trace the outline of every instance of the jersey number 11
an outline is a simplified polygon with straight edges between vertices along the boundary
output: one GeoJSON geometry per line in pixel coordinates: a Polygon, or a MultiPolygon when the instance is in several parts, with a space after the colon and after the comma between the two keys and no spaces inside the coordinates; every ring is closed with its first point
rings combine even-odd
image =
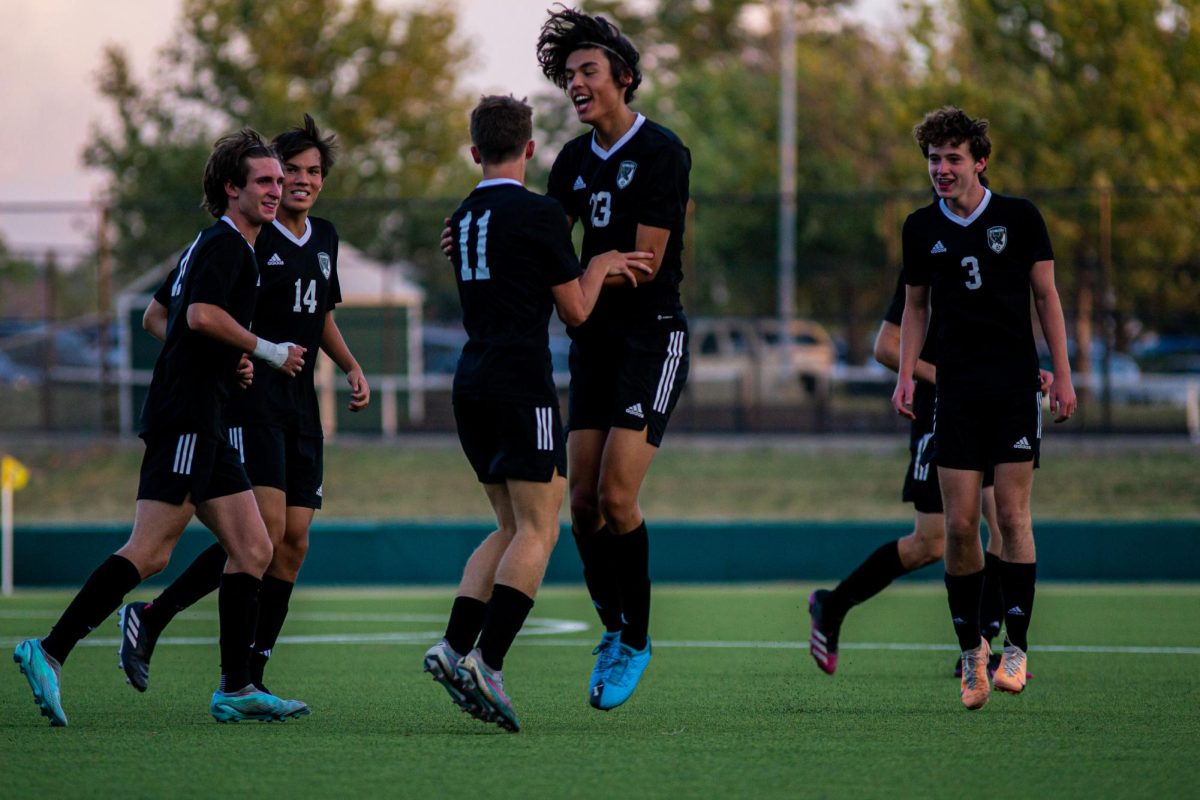
{"type": "Polygon", "coordinates": [[[472,213],[468,212],[459,223],[459,244],[461,260],[460,276],[462,281],[481,280],[490,280],[490,270],[487,264],[486,250],[488,226],[491,210],[489,209],[481,215],[476,223],[477,233],[475,252],[475,266],[471,266],[471,254],[468,245],[472,213]]]}

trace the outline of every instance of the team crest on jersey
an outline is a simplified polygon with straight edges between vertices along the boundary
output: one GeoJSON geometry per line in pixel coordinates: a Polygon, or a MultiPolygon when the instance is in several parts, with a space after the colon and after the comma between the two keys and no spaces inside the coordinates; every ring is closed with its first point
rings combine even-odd
{"type": "Polygon", "coordinates": [[[988,245],[997,255],[1005,249],[1007,242],[1007,229],[1003,226],[995,226],[987,230],[987,241],[988,245]]]}
{"type": "Polygon", "coordinates": [[[322,275],[327,279],[329,278],[331,270],[331,260],[329,255],[324,252],[318,252],[317,258],[322,275]]]}
{"type": "Polygon", "coordinates": [[[637,167],[636,161],[624,161],[619,164],[616,181],[618,188],[623,189],[627,187],[632,180],[637,167]]]}

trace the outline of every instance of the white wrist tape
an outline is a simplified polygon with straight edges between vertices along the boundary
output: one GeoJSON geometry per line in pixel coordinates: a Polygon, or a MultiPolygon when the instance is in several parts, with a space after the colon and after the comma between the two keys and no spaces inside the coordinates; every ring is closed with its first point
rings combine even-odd
{"type": "Polygon", "coordinates": [[[253,355],[269,364],[273,368],[280,369],[287,360],[289,353],[289,343],[274,343],[258,337],[253,355]]]}

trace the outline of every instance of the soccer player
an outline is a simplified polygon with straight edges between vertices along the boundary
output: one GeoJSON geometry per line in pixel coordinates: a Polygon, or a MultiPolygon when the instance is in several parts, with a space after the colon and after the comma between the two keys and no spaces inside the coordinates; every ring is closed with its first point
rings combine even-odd
{"type": "Polygon", "coordinates": [[[914,131],[939,200],[909,215],[902,234],[906,299],[901,326],[900,367],[892,402],[898,413],[913,419],[914,373],[926,335],[932,297],[937,324],[938,361],[935,406],[935,454],[945,511],[946,542],[945,561],[949,607],[962,654],[961,700],[967,709],[980,709],[991,695],[987,669],[990,647],[980,636],[979,612],[984,580],[984,560],[978,534],[982,477],[987,467],[994,467],[996,513],[1004,539],[1000,566],[1007,643],[994,678],[996,689],[1017,694],[1024,689],[1027,671],[1028,631],[1034,595],[1036,561],[1030,507],[1034,467],[1040,451],[1042,398],[1029,307],[1030,289],[1051,357],[1055,379],[1048,396],[1057,423],[1072,416],[1077,405],[1066,350],[1065,321],[1053,278],[1053,254],[1045,223],[1035,206],[1027,200],[995,194],[980,181],[991,153],[986,120],[971,118],[959,108],[946,107],[929,113],[914,131]]]}
{"type": "MultiPolygon", "coordinates": [[[[323,443],[312,358],[294,379],[272,371],[258,377],[243,391],[233,392],[227,411],[228,438],[245,467],[259,509],[273,544],[273,557],[263,579],[256,630],[250,659],[252,683],[264,692],[264,670],[287,614],[290,596],[308,549],[309,530],[316,509],[322,507],[323,443]]],[[[284,180],[282,200],[276,218],[260,231],[255,247],[261,282],[253,318],[253,330],[265,337],[292,341],[313,353],[320,346],[345,373],[351,389],[350,411],[359,411],[369,404],[369,386],[334,320],[334,308],[341,299],[337,270],[338,236],[331,222],[309,215],[337,154],[335,137],[323,137],[311,116],[305,114],[303,124],[277,136],[271,143],[283,163],[284,180]]],[[[226,557],[220,541],[201,553],[180,576],[151,603],[131,602],[121,609],[121,663],[129,683],[141,692],[147,688],[149,664],[158,637],[174,616],[217,588],[226,557]]],[[[144,326],[161,339],[166,310],[161,288],[145,317],[144,326]]]]}
{"type": "Polygon", "coordinates": [[[95,570],[45,638],[25,640],[16,647],[13,657],[28,680],[41,711],[55,727],[67,724],[60,697],[60,670],[74,646],[121,605],[122,598],[144,579],[162,570],[187,523],[195,515],[216,534],[227,555],[219,591],[221,678],[209,708],[216,721],[280,720],[308,713],[303,702],[282,700],[253,686],[248,661],[262,576],[271,559],[271,543],[236,451],[224,436],[221,415],[243,353],[249,352],[292,377],[304,366],[303,347],[262,339],[249,331],[259,276],[252,245],[262,226],[274,220],[284,178],[277,154],[252,130],[246,129],[218,140],[204,171],[204,207],[219,221],[200,233],[182,257],[171,288],[164,347],[158,358],[141,418],[141,435],[145,443],[133,530],[129,541],[95,570]]]}
{"type": "MultiPolygon", "coordinates": [[[[917,363],[910,441],[910,461],[905,474],[902,499],[914,505],[915,519],[913,533],[878,548],[832,591],[819,589],[808,598],[811,621],[810,652],[820,670],[832,675],[837,669],[840,628],[847,611],[879,593],[897,578],[940,560],[944,551],[944,522],[942,501],[936,468],[928,462],[932,451],[934,398],[936,375],[936,339],[926,340],[917,363]]],[[[990,643],[1000,631],[1004,611],[999,572],[1002,537],[995,514],[992,468],[984,473],[982,500],[989,536],[985,557],[985,579],[981,610],[981,636],[990,643]]],[[[874,343],[875,360],[894,371],[899,367],[900,326],[905,299],[905,284],[899,280],[874,343]]],[[[1048,387],[1054,377],[1047,371],[1041,371],[1043,386],[1048,387]]],[[[993,672],[999,662],[1000,654],[993,654],[988,667],[993,672]]],[[[961,659],[955,658],[955,677],[961,675],[961,659]]]]}
{"type": "Polygon", "coordinates": [[[606,19],[559,6],[544,24],[538,42],[538,59],[545,76],[566,93],[580,121],[593,130],[567,143],[553,164],[547,194],[561,202],[571,222],[583,222],[582,261],[608,250],[653,252],[650,275],[636,274],[637,288],[610,276],[590,320],[568,330],[571,337],[568,437],[569,488],[573,534],[583,565],[586,584],[604,627],[589,685],[589,703],[600,710],[614,709],[630,698],[651,658],[649,630],[650,592],[648,531],[637,497],[688,375],[688,326],[680,300],[681,258],[691,162],[690,152],[675,134],[628,107],[641,81],[638,50],[606,19]]]}
{"type": "Polygon", "coordinates": [[[530,611],[558,533],[558,514],[565,488],[566,455],[549,351],[547,325],[552,307],[567,324],[577,326],[587,319],[607,278],[634,282],[636,273],[649,274],[649,252],[609,252],[593,257],[582,275],[570,237],[570,227],[559,203],[524,188],[525,165],[534,152],[530,106],[512,97],[484,96],[470,115],[471,153],[485,177],[450,217],[459,245],[452,259],[468,337],[456,370],[452,394],[459,439],[497,517],[497,526],[467,561],[444,639],[424,655],[424,666],[464,710],[515,733],[520,727],[502,680],[505,656],[530,611]]]}

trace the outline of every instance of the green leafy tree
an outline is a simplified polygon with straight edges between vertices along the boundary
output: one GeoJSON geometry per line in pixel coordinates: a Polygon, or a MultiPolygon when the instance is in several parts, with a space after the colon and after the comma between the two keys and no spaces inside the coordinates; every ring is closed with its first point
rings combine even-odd
{"type": "Polygon", "coordinates": [[[384,9],[371,0],[297,0],[288,3],[252,4],[239,0],[184,0],[179,31],[162,55],[155,75],[145,87],[133,78],[124,52],[109,47],[99,73],[100,91],[116,110],[116,127],[94,129],[84,161],[110,174],[106,192],[115,209],[116,252],[123,275],[140,272],[178,250],[208,218],[198,210],[202,167],[215,136],[247,124],[269,136],[298,123],[304,111],[312,114],[323,128],[338,135],[341,152],[319,212],[335,218],[344,239],[383,257],[415,256],[436,250],[436,233],[443,208],[413,200],[459,193],[469,170],[461,156],[468,99],[456,86],[467,53],[455,37],[455,14],[437,7],[403,11],[384,9]]]}

